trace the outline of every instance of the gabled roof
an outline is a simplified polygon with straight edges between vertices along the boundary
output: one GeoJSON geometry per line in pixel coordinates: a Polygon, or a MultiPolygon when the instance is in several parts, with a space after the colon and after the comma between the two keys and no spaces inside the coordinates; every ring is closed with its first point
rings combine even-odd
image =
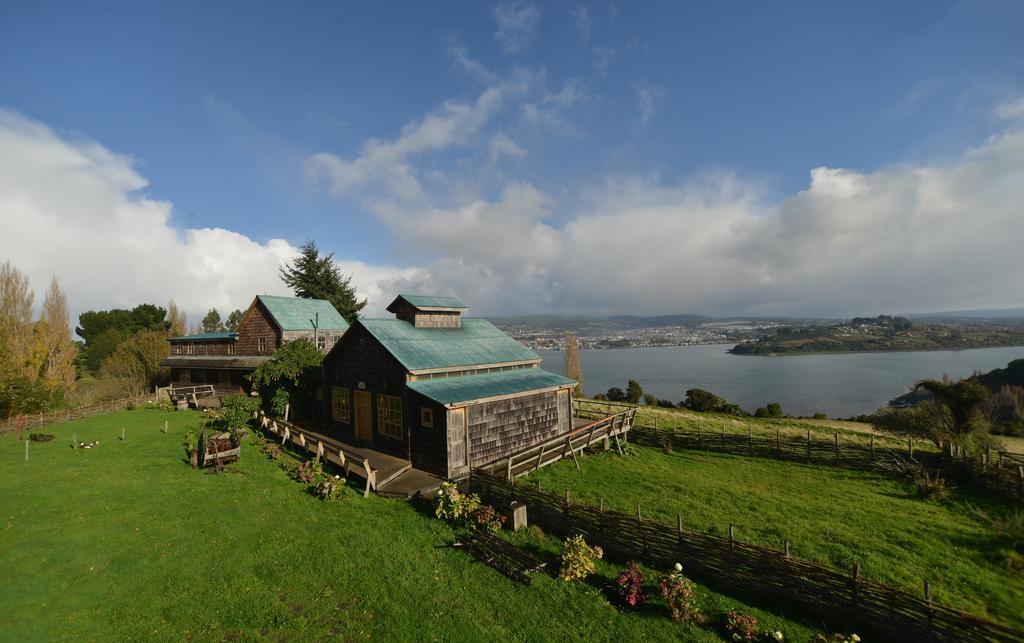
{"type": "Polygon", "coordinates": [[[181,336],[170,338],[170,342],[193,341],[214,341],[233,340],[237,338],[237,332],[232,332],[225,331],[221,332],[214,332],[191,335],[181,336]]]}
{"type": "Polygon", "coordinates": [[[408,304],[417,309],[426,311],[439,310],[464,310],[469,308],[455,297],[429,295],[399,294],[396,298],[386,309],[390,312],[397,312],[397,309],[392,310],[403,301],[408,304]]]}
{"type": "Polygon", "coordinates": [[[275,323],[284,331],[293,331],[314,330],[310,320],[314,320],[319,312],[319,330],[347,330],[349,325],[331,303],[325,300],[263,295],[259,295],[256,299],[260,301],[271,315],[275,323]]]}
{"type": "Polygon", "coordinates": [[[484,319],[463,319],[460,328],[418,328],[408,322],[397,319],[359,319],[357,323],[361,324],[410,372],[494,364],[504,364],[541,361],[539,356],[484,319]]]}
{"type": "Polygon", "coordinates": [[[503,372],[412,381],[408,383],[408,387],[441,404],[452,404],[501,396],[576,385],[573,380],[538,368],[527,368],[503,372]]]}

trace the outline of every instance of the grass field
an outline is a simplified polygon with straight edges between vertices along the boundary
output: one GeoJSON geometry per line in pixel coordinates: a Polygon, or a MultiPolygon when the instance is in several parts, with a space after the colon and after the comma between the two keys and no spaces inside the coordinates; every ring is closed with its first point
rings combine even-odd
{"type": "MultiPolygon", "coordinates": [[[[540,572],[531,587],[517,585],[449,545],[455,536],[445,524],[406,501],[361,497],[353,491],[333,504],[311,497],[277,465],[246,443],[241,460],[222,475],[203,474],[186,466],[182,444],[185,427],[198,425],[202,416],[193,412],[166,413],[143,408],[46,428],[58,437],[49,443],[31,443],[29,462],[24,461],[24,447],[11,434],[0,436],[0,597],[0,630],[5,640],[218,640],[229,639],[322,640],[331,638],[401,640],[634,640],[651,639],[718,640],[712,630],[677,625],[666,617],[657,602],[639,613],[626,613],[609,604],[605,591],[620,567],[602,561],[597,574],[586,584],[568,584],[540,572]],[[97,449],[75,451],[69,448],[72,432],[81,440],[100,440],[97,449]],[[170,433],[160,432],[166,419],[170,433]]],[[[710,612],[734,607],[755,614],[766,626],[784,631],[790,640],[809,640],[815,631],[797,617],[783,617],[698,586],[699,602],[710,612]]],[[[514,537],[554,560],[559,542],[533,531],[514,537]]],[[[614,464],[610,459],[588,458],[583,470],[587,475],[614,464]]],[[[550,475],[564,475],[561,466],[550,475]]]]}
{"type": "Polygon", "coordinates": [[[917,499],[910,484],[871,473],[699,451],[665,452],[657,448],[636,447],[637,455],[625,456],[604,452],[582,459],[580,471],[568,460],[531,474],[525,481],[539,480],[548,491],[568,489],[574,499],[597,504],[602,496],[607,507],[631,513],[639,502],[646,517],[674,525],[678,513],[688,528],[726,536],[730,524],[735,525],[738,540],[781,549],[789,539],[794,556],[846,570],[861,562],[864,576],[919,594],[925,579],[931,581],[936,601],[1012,625],[1024,627],[1024,578],[1003,563],[1012,546],[970,509],[979,506],[991,516],[1006,516],[1015,508],[1001,499],[964,487],[957,489],[952,500],[942,503],[917,499]]]}

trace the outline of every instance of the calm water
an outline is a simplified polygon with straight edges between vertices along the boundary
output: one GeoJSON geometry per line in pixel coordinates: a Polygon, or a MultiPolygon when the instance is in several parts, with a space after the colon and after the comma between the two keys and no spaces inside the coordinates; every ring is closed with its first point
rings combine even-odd
{"type": "MultiPolygon", "coordinates": [[[[769,402],[780,402],[785,413],[796,415],[810,415],[817,412],[827,413],[831,417],[847,417],[870,412],[906,391],[917,381],[927,378],[940,378],[944,372],[955,378],[967,376],[977,369],[984,371],[1004,366],[1013,359],[1024,358],[1024,347],[973,349],[969,350],[878,353],[814,354],[786,356],[741,356],[729,354],[725,344],[692,346],[581,351],[584,368],[584,389],[588,396],[602,392],[615,385],[624,389],[628,378],[636,379],[647,393],[677,402],[683,399],[687,389],[697,387],[714,392],[750,411],[769,402]]],[[[564,363],[561,351],[542,351],[543,364],[549,371],[562,373],[564,363]]]]}

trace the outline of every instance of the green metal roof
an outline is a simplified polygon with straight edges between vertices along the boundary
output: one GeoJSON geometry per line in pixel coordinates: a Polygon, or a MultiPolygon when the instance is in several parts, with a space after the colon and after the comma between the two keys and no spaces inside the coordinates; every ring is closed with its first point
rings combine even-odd
{"type": "Polygon", "coordinates": [[[537,368],[526,368],[503,372],[413,381],[408,383],[408,387],[441,404],[451,404],[557,387],[575,385],[574,380],[537,368]]]}
{"type": "Polygon", "coordinates": [[[325,300],[263,295],[258,295],[257,299],[261,301],[281,329],[285,331],[292,331],[313,330],[311,320],[317,319],[315,314],[319,313],[319,330],[347,330],[349,325],[331,303],[325,300]]]}
{"type": "Polygon", "coordinates": [[[399,294],[395,301],[392,305],[400,299],[404,300],[416,308],[426,309],[433,308],[450,308],[465,309],[469,308],[455,297],[426,295],[404,294],[399,294]]]}
{"type": "Polygon", "coordinates": [[[213,341],[234,339],[238,336],[236,332],[212,332],[200,334],[181,336],[171,338],[169,341],[173,342],[188,341],[213,341]]]}
{"type": "Polygon", "coordinates": [[[418,328],[405,321],[397,319],[362,319],[358,321],[410,372],[432,369],[532,361],[539,361],[539,356],[485,320],[472,319],[461,319],[461,328],[418,328]]]}

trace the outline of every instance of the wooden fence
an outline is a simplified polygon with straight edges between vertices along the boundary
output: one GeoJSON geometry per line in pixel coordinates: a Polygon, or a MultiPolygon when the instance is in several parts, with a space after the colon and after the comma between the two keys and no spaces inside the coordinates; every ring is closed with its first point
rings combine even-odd
{"type": "Polygon", "coordinates": [[[132,404],[136,405],[157,399],[152,392],[140,395],[94,405],[73,408],[43,413],[10,418],[0,423],[0,434],[12,432],[18,428],[18,424],[24,419],[22,430],[27,431],[58,423],[81,419],[125,409],[132,404]]]}
{"type": "MultiPolygon", "coordinates": [[[[720,430],[703,430],[699,423],[697,428],[664,428],[640,419],[633,424],[631,438],[634,444],[672,449],[692,449],[762,457],[855,469],[883,471],[878,465],[880,461],[893,455],[916,460],[924,467],[958,479],[968,478],[1007,497],[1024,503],[1024,457],[1005,452],[987,453],[972,457],[950,443],[941,451],[920,449],[921,443],[909,438],[902,448],[891,444],[876,445],[874,436],[867,436],[869,443],[843,441],[840,433],[835,432],[831,441],[814,439],[810,430],[800,437],[786,436],[777,427],[775,436],[754,435],[748,424],[746,433],[727,432],[723,425],[720,430]]],[[[574,409],[579,417],[601,417],[606,411],[585,401],[574,409]]],[[[622,405],[608,405],[609,409],[633,408],[622,405]]]]}
{"type": "Polygon", "coordinates": [[[838,630],[854,630],[881,640],[988,641],[1024,641],[1024,632],[935,603],[931,599],[927,582],[921,597],[861,577],[858,566],[849,574],[788,556],[788,552],[742,543],[731,537],[725,538],[684,529],[679,518],[675,527],[643,519],[638,506],[636,516],[570,501],[568,491],[563,497],[474,468],[470,477],[470,489],[495,507],[505,507],[513,500],[527,504],[530,521],[563,538],[581,532],[590,544],[601,546],[610,557],[624,563],[635,559],[667,571],[678,561],[689,575],[723,591],[754,595],[777,606],[812,614],[838,630]]]}
{"type": "Polygon", "coordinates": [[[622,454],[622,444],[626,441],[628,433],[633,426],[636,413],[636,408],[629,408],[613,415],[599,417],[592,422],[538,445],[533,446],[510,456],[486,465],[482,468],[492,473],[502,474],[508,479],[522,476],[567,457],[571,456],[579,468],[577,454],[599,443],[603,443],[605,450],[615,447],[622,454]]]}

